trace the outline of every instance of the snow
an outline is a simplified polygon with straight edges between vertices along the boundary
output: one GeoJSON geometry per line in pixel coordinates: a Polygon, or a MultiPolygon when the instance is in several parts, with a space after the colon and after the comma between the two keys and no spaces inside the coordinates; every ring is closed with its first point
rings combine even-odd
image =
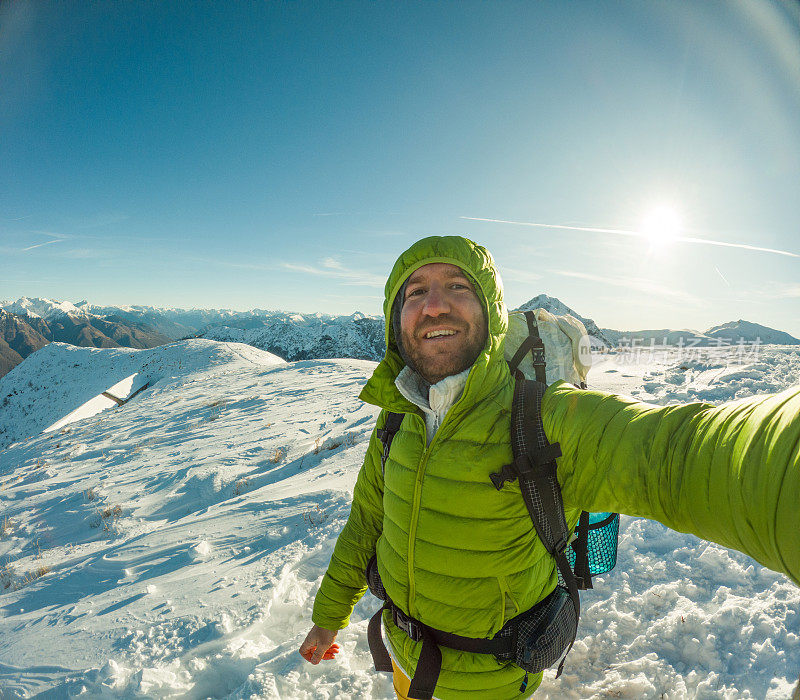
{"type": "MultiPolygon", "coordinates": [[[[0,414],[6,441],[0,455],[0,698],[82,695],[109,698],[394,698],[390,675],[374,673],[366,641],[367,620],[379,603],[367,594],[356,607],[350,626],[338,634],[342,650],[336,661],[309,666],[296,651],[311,625],[311,606],[337,536],[347,518],[352,489],[378,410],[356,399],[376,363],[365,360],[307,360],[289,363],[251,346],[192,339],[149,350],[76,348],[55,342],[32,355],[0,381],[0,397],[10,397],[0,414]],[[48,433],[40,431],[104,389],[136,372],[158,379],[126,404],[48,433]]],[[[618,566],[585,594],[578,638],[559,680],[549,671],[536,698],[786,698],[794,686],[800,663],[800,589],[741,554],[644,520],[622,517],[618,566]]],[[[800,384],[800,347],[763,346],[750,356],[709,348],[694,357],[674,349],[642,358],[614,352],[596,356],[589,384],[661,403],[699,399],[717,402],[800,384]]]]}
{"type": "Polygon", "coordinates": [[[64,314],[83,315],[83,310],[68,301],[57,301],[45,298],[31,298],[23,297],[12,303],[5,302],[0,306],[7,311],[24,316],[37,317],[45,319],[64,314]]]}
{"type": "Polygon", "coordinates": [[[97,396],[77,408],[44,430],[45,433],[60,429],[72,423],[94,416],[107,409],[115,407],[127,401],[137,393],[153,382],[153,380],[138,373],[135,373],[113,385],[97,396]]]}

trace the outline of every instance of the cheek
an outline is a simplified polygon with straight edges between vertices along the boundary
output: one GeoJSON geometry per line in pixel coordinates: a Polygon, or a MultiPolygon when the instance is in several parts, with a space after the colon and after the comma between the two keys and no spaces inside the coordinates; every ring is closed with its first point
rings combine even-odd
{"type": "Polygon", "coordinates": [[[479,329],[486,328],[487,324],[485,320],[483,309],[477,298],[473,298],[470,302],[465,310],[466,317],[468,318],[470,323],[475,327],[479,329]]]}
{"type": "Polygon", "coordinates": [[[406,303],[401,311],[400,318],[400,323],[401,335],[410,334],[414,323],[413,319],[414,315],[410,305],[406,303]]]}

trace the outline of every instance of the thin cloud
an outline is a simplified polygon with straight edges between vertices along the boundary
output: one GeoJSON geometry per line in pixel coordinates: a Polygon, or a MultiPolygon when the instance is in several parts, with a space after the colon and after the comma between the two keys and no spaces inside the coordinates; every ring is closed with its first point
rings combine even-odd
{"type": "Polygon", "coordinates": [[[756,296],[761,296],[766,299],[789,299],[800,298],[800,284],[794,283],[787,284],[773,283],[766,289],[752,290],[756,296]]]}
{"type": "Polygon", "coordinates": [[[371,237],[389,237],[412,236],[413,234],[403,230],[387,229],[356,229],[357,232],[369,235],[371,237]]]}
{"type": "Polygon", "coordinates": [[[72,235],[58,232],[54,232],[46,230],[40,230],[30,230],[29,233],[44,235],[59,240],[66,240],[75,237],[72,235]]]}
{"type": "Polygon", "coordinates": [[[54,239],[37,244],[21,249],[20,253],[21,252],[25,252],[51,244],[61,242],[64,240],[61,238],[54,238],[54,239]]]}
{"type": "Polygon", "coordinates": [[[598,283],[603,285],[627,288],[642,293],[658,297],[669,297],[675,299],[680,299],[688,303],[697,303],[697,298],[690,294],[652,281],[644,278],[616,278],[569,270],[548,270],[549,273],[598,283]]]}
{"type": "MultiPolygon", "coordinates": [[[[635,231],[606,228],[586,227],[541,223],[527,222],[463,216],[458,218],[466,220],[508,224],[532,227],[599,233],[606,233],[632,237],[649,238],[646,234],[635,231]]],[[[800,254],[778,249],[769,248],[740,243],[732,243],[694,237],[677,237],[672,240],[678,242],[691,243],[741,249],[768,253],[796,258],[800,258],[800,254]]]]}
{"type": "Polygon", "coordinates": [[[542,279],[542,275],[534,272],[512,268],[505,266],[501,267],[501,277],[503,281],[526,282],[531,282],[537,280],[542,279]]]}
{"type": "Polygon", "coordinates": [[[124,222],[130,218],[129,215],[121,213],[102,213],[86,217],[75,223],[74,228],[80,230],[105,227],[124,222]]]}
{"type": "Polygon", "coordinates": [[[59,257],[70,259],[88,259],[92,260],[111,259],[117,257],[117,253],[111,251],[86,248],[77,248],[60,252],[59,257]]]}
{"type": "Polygon", "coordinates": [[[348,269],[334,259],[327,258],[321,262],[322,267],[315,267],[308,265],[286,262],[280,263],[283,268],[297,272],[333,278],[341,280],[348,284],[382,288],[385,284],[385,279],[378,275],[362,271],[348,269]]]}

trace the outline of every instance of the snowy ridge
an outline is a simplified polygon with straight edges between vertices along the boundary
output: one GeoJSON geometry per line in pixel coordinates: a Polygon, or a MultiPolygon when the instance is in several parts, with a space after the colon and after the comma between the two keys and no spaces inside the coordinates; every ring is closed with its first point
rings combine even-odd
{"type": "Polygon", "coordinates": [[[219,326],[208,329],[202,337],[215,340],[245,343],[276,354],[290,361],[306,359],[346,357],[379,361],[385,353],[385,325],[382,317],[368,317],[358,312],[348,316],[335,317],[319,315],[274,314],[264,320],[263,327],[247,329],[219,326]]]}
{"type": "Polygon", "coordinates": [[[610,347],[616,344],[606,335],[606,329],[600,329],[592,319],[585,318],[556,298],[544,294],[540,294],[521,305],[516,310],[523,311],[543,308],[553,314],[558,315],[572,315],[583,323],[588,334],[592,337],[600,341],[605,345],[610,347]]]}
{"type": "Polygon", "coordinates": [[[9,312],[34,318],[40,318],[47,319],[56,316],[67,314],[84,315],[84,310],[67,301],[56,301],[45,298],[31,298],[23,297],[14,302],[4,302],[0,307],[9,312]]]}
{"type": "Polygon", "coordinates": [[[708,329],[705,333],[708,337],[724,339],[734,343],[739,341],[758,342],[766,344],[800,345],[800,340],[787,333],[766,327],[762,325],[740,319],[708,329]]]}
{"type": "Polygon", "coordinates": [[[162,377],[176,377],[230,362],[232,358],[242,358],[260,364],[280,364],[282,359],[248,346],[195,340],[145,350],[84,348],[62,343],[51,343],[33,354],[0,380],[0,448],[36,434],[115,383],[135,372],[140,372],[155,380],[162,377]]]}
{"type": "MultiPolygon", "coordinates": [[[[368,595],[357,605],[350,626],[339,633],[339,660],[312,668],[295,651],[311,624],[311,606],[337,535],[347,517],[352,489],[378,410],[356,399],[375,363],[356,360],[314,360],[286,363],[248,346],[196,340],[140,351],[47,346],[0,381],[41,398],[15,404],[12,413],[28,405],[28,419],[44,426],[59,406],[78,401],[87,384],[105,387],[135,370],[159,372],[161,379],[127,404],[50,434],[36,435],[0,451],[0,502],[4,521],[0,543],[0,683],[5,698],[50,691],[55,698],[82,693],[109,698],[393,698],[390,676],[373,672],[366,641],[367,620],[379,604],[368,595]]],[[[800,589],[742,555],[639,519],[623,518],[618,566],[584,595],[579,635],[560,680],[548,672],[537,698],[787,698],[800,665],[800,589]]],[[[661,403],[706,391],[706,398],[723,401],[768,384],[773,391],[800,380],[800,349],[770,348],[740,365],[730,358],[688,360],[674,354],[645,364],[626,363],[619,354],[602,355],[589,377],[592,386],[653,397],[661,403]]]]}

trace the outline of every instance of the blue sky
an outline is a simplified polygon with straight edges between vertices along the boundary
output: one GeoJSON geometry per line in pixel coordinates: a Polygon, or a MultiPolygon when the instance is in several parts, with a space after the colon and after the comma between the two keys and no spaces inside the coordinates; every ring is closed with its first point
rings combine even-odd
{"type": "Polygon", "coordinates": [[[108,304],[379,313],[384,280],[397,254],[425,234],[463,234],[490,247],[500,267],[510,307],[547,292],[608,328],[705,327],[741,317],[800,335],[800,12],[794,3],[663,2],[131,3],[12,2],[0,7],[0,299],[34,296],[108,304]],[[675,222],[670,231],[684,239],[658,245],[656,239],[611,231],[642,233],[645,220],[660,206],[675,222]]]}

